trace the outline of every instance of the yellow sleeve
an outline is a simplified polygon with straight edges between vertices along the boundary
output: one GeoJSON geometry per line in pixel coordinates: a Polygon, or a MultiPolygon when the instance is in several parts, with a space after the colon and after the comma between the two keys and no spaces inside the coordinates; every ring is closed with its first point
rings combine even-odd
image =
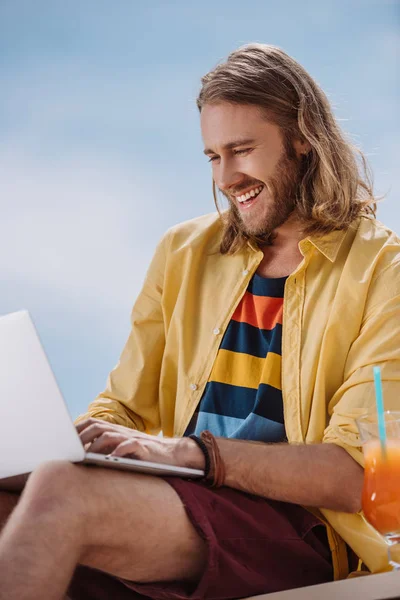
{"type": "Polygon", "coordinates": [[[358,336],[351,346],[345,366],[343,382],[328,404],[328,415],[330,419],[324,434],[323,442],[336,444],[342,447],[360,464],[364,466],[362,451],[355,419],[366,412],[375,408],[375,394],[373,378],[373,366],[379,365],[381,369],[385,410],[400,410],[400,260],[398,254],[394,259],[382,269],[371,285],[362,325],[358,336]]]}
{"type": "Polygon", "coordinates": [[[168,232],[158,245],[144,282],[143,287],[134,305],[131,316],[131,331],[118,363],[109,375],[105,389],[89,406],[87,412],[76,419],[76,424],[89,416],[157,435],[160,430],[159,400],[158,393],[161,364],[165,343],[165,334],[162,304],[165,265],[169,242],[168,232]]]}

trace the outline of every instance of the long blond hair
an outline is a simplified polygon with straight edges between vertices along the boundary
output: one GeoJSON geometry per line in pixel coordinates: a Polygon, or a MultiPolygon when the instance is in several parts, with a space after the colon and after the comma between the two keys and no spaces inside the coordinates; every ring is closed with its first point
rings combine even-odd
{"type": "MultiPolygon", "coordinates": [[[[200,112],[205,104],[224,102],[246,105],[255,105],[265,109],[266,118],[278,125],[283,133],[286,151],[291,152],[293,139],[298,138],[309,141],[311,148],[301,169],[302,174],[296,201],[297,211],[304,225],[304,234],[320,234],[347,228],[360,214],[375,216],[376,208],[371,172],[364,154],[345,138],[334,116],[329,102],[324,92],[301,65],[278,47],[256,43],[243,46],[230,54],[225,62],[220,64],[201,79],[202,86],[196,102],[200,112]]],[[[221,252],[231,253],[237,250],[249,239],[259,245],[263,241],[243,231],[238,212],[232,207],[222,214],[213,182],[214,199],[225,226],[221,252]]]]}

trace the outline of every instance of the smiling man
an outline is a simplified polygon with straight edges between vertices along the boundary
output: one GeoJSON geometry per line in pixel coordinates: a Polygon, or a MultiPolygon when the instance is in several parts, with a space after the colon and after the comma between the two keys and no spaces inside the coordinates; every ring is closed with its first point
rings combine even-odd
{"type": "Polygon", "coordinates": [[[67,590],[70,598],[209,598],[230,599],[302,586],[347,576],[360,557],[373,572],[387,567],[385,547],[361,518],[362,454],[355,419],[374,405],[372,366],[380,363],[387,409],[399,407],[400,377],[400,243],[395,234],[374,219],[374,196],[367,176],[357,166],[356,153],[340,131],[324,93],[298,63],[274,46],[251,44],[239,49],[203,78],[198,101],[205,152],[211,162],[215,197],[218,190],[227,198],[227,209],[173,227],[160,242],[133,310],[131,334],[106,387],[76,424],[82,440],[89,450],[205,469],[204,481],[154,477],[62,463],[48,463],[32,473],[21,497],[0,494],[0,521],[8,520],[0,536],[0,600],[61,599],[67,590]]]}

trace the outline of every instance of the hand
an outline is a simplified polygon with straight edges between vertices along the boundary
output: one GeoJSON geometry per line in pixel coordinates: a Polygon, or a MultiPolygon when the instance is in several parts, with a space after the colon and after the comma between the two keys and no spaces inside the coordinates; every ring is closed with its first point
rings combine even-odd
{"type": "Polygon", "coordinates": [[[114,456],[133,458],[148,461],[200,469],[204,469],[205,462],[203,453],[194,441],[189,438],[163,438],[150,435],[119,425],[110,423],[99,419],[89,418],[75,426],[82,442],[88,452],[107,454],[114,456]]]}

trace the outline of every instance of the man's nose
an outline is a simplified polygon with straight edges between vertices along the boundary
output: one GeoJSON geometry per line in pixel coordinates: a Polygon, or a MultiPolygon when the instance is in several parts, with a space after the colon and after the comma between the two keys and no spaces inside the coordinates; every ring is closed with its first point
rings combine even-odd
{"type": "Polygon", "coordinates": [[[233,167],[233,166],[221,160],[218,170],[214,175],[214,179],[217,186],[221,191],[229,192],[230,190],[235,188],[241,181],[243,178],[243,174],[237,172],[233,167]]]}

